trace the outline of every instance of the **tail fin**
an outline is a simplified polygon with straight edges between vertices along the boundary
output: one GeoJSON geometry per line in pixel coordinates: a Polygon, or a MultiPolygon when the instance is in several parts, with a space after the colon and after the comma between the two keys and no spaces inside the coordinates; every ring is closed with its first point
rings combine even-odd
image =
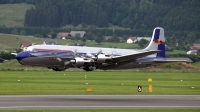
{"type": "Polygon", "coordinates": [[[149,44],[144,50],[158,50],[162,51],[158,53],[157,52],[156,57],[166,58],[165,51],[165,42],[164,29],[160,27],[156,27],[153,32],[153,34],[151,40],[149,44]]]}

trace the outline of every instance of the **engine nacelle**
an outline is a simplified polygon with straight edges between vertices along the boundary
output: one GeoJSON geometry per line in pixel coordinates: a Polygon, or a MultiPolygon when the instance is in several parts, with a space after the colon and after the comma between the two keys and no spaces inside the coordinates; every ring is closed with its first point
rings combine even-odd
{"type": "Polygon", "coordinates": [[[83,63],[89,63],[94,61],[90,59],[79,58],[81,57],[77,57],[74,59],[69,61],[71,62],[71,63],[77,67],[81,67],[85,64],[83,63]]]}
{"type": "Polygon", "coordinates": [[[104,62],[108,59],[111,59],[113,57],[109,56],[108,56],[104,54],[99,54],[95,60],[96,60],[96,63],[106,63],[104,62]]]}

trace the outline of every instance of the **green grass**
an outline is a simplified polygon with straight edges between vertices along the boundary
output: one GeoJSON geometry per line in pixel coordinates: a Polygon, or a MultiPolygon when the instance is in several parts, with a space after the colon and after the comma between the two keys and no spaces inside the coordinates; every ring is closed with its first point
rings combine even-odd
{"type": "Polygon", "coordinates": [[[193,64],[195,66],[199,68],[200,66],[200,62],[197,62],[193,64]]]}
{"type": "MultiPolygon", "coordinates": [[[[168,72],[200,72],[199,67],[200,69],[200,64],[199,62],[188,64],[172,62],[170,63],[160,64],[162,65],[155,67],[157,68],[151,67],[139,68],[135,69],[121,70],[124,71],[135,71],[152,72],[161,72],[159,71],[168,72]]],[[[21,65],[16,59],[12,59],[12,60],[7,61],[3,63],[0,63],[0,71],[20,71],[18,70],[24,71],[26,68],[26,66],[21,65]]],[[[41,71],[39,70],[48,71],[53,71],[50,69],[48,69],[44,67],[29,67],[31,66],[27,67],[27,70],[32,71],[41,71]]],[[[65,71],[74,71],[74,69],[68,69],[65,71]]],[[[78,69],[82,71],[84,70],[80,69],[78,69]]],[[[100,70],[95,70],[98,71],[102,71],[100,70]]]]}
{"type": "Polygon", "coordinates": [[[5,62],[0,65],[0,68],[15,67],[25,67],[19,63],[16,59],[12,59],[14,60],[10,60],[5,62]]]}
{"type": "Polygon", "coordinates": [[[27,4],[0,4],[0,26],[4,26],[5,25],[7,27],[23,27],[24,23],[25,16],[26,10],[31,8],[32,6],[33,8],[33,5],[27,4]]]}
{"type": "Polygon", "coordinates": [[[83,71],[75,72],[50,72],[30,71],[24,72],[26,71],[14,71],[10,72],[6,71],[0,71],[0,86],[1,90],[0,93],[1,95],[10,94],[200,94],[200,77],[199,73],[174,73],[152,72],[124,72],[116,71],[110,72],[106,71],[90,72],[81,72],[83,71]],[[143,92],[139,93],[137,91],[137,86],[142,84],[143,88],[143,92]],[[148,92],[148,85],[153,85],[153,93],[148,92]],[[86,89],[88,88],[92,88],[94,92],[87,92],[86,89]],[[154,82],[147,82],[147,78],[152,78],[154,82]],[[88,82],[88,85],[84,84],[88,82]],[[190,88],[194,86],[194,89],[190,88]]]}
{"type": "Polygon", "coordinates": [[[199,109],[81,109],[79,110],[0,110],[0,112],[199,112],[199,109]]]}

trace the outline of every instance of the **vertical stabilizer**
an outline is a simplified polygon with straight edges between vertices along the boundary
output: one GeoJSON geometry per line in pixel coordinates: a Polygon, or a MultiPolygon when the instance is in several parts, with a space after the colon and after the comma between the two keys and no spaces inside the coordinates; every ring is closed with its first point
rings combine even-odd
{"type": "Polygon", "coordinates": [[[151,40],[149,44],[144,50],[158,50],[162,51],[158,53],[157,52],[156,57],[159,57],[166,58],[165,53],[165,42],[164,29],[160,27],[156,27],[153,32],[153,34],[151,40]]]}

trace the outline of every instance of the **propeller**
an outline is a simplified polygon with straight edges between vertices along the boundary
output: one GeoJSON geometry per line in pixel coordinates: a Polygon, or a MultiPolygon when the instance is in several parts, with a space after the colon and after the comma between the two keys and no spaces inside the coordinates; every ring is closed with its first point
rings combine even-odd
{"type": "Polygon", "coordinates": [[[54,57],[55,57],[57,61],[61,62],[63,60],[61,58],[57,57],[57,53],[54,53],[54,57]]]}
{"type": "Polygon", "coordinates": [[[102,50],[100,49],[95,56],[94,60],[96,61],[98,58],[99,54],[103,53],[102,52],[102,50]]]}
{"type": "Polygon", "coordinates": [[[75,60],[77,54],[77,50],[75,49],[73,53],[73,59],[69,61],[71,62],[68,63],[72,63],[72,64],[75,68],[77,72],[77,68],[76,64],[73,64],[76,62],[76,58],[75,60]]]}
{"type": "MultiPolygon", "coordinates": [[[[56,56],[58,55],[55,55],[55,56],[56,60],[60,62],[62,61],[62,59],[56,56]]],[[[70,62],[69,61],[65,61],[64,64],[64,66],[68,65],[70,62]]]]}
{"type": "Polygon", "coordinates": [[[69,61],[72,63],[75,63],[76,62],[75,57],[76,59],[77,50],[75,49],[73,53],[73,59],[69,61]]]}
{"type": "Polygon", "coordinates": [[[65,64],[72,63],[72,64],[76,69],[77,71],[77,68],[83,66],[81,65],[85,63],[83,62],[93,63],[94,65],[93,64],[93,69],[96,69],[96,62],[99,56],[102,52],[101,48],[97,53],[97,55],[96,53],[94,57],[91,53],[88,53],[85,55],[91,58],[81,57],[77,57],[77,50],[75,49],[72,56],[74,57],[70,60],[70,61],[65,63],[65,64]]]}
{"type": "Polygon", "coordinates": [[[102,52],[101,48],[94,57],[91,58],[94,60],[94,65],[93,69],[95,70],[96,68],[96,63],[95,65],[96,62],[95,61],[97,61],[98,57],[102,52]]]}
{"type": "Polygon", "coordinates": [[[97,56],[102,53],[102,52],[101,48],[98,53],[95,55],[97,56]]]}
{"type": "Polygon", "coordinates": [[[97,56],[102,53],[102,52],[101,48],[97,53],[97,55],[96,53],[94,57],[89,51],[88,53],[87,51],[86,56],[93,59],[94,60],[95,60],[99,57],[97,56]]]}

